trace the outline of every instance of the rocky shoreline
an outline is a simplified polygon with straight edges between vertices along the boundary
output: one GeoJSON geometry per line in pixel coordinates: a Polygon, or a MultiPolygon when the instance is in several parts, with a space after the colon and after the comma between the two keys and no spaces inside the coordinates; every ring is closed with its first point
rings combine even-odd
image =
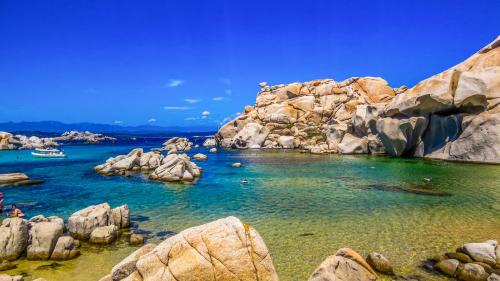
{"type": "Polygon", "coordinates": [[[500,164],[500,53],[500,36],[491,43],[463,62],[443,72],[429,78],[409,89],[405,86],[393,89],[383,78],[367,77],[353,77],[339,83],[331,79],[315,80],[309,82],[270,86],[264,82],[259,84],[261,89],[257,96],[255,105],[245,107],[243,113],[223,126],[215,136],[222,148],[245,149],[275,148],[305,150],[314,153],[365,154],[388,154],[394,156],[406,156],[459,161],[490,163],[500,164]]]}
{"type": "Polygon", "coordinates": [[[116,138],[111,137],[100,134],[95,134],[87,131],[83,132],[74,131],[64,132],[60,137],[46,138],[42,138],[35,136],[30,137],[23,135],[14,135],[10,133],[0,131],[0,150],[19,150],[55,147],[55,146],[59,146],[63,143],[76,143],[95,144],[108,141],[116,141],[116,138]]]}

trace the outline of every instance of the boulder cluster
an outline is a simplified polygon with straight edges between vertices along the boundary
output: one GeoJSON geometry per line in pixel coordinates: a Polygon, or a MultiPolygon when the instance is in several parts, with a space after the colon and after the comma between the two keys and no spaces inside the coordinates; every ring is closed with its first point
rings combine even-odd
{"type": "Polygon", "coordinates": [[[15,136],[10,133],[6,132],[0,132],[0,150],[16,150],[31,149],[51,147],[60,145],[52,138],[41,138],[34,136],[29,137],[24,135],[15,135],[15,136]]]}
{"type": "Polygon", "coordinates": [[[105,175],[126,175],[130,172],[136,172],[141,171],[148,174],[150,179],[171,182],[177,181],[190,182],[201,176],[201,169],[195,163],[190,160],[190,157],[184,154],[171,153],[165,157],[159,151],[144,152],[142,148],[135,148],[126,155],[120,155],[116,157],[109,158],[105,163],[94,167],[95,172],[105,175]]]}
{"type": "Polygon", "coordinates": [[[500,281],[500,248],[497,242],[498,241],[491,240],[481,243],[467,243],[457,249],[456,252],[451,252],[436,256],[427,265],[450,277],[453,277],[465,281],[500,281]]]}
{"type": "Polygon", "coordinates": [[[242,114],[226,124],[218,131],[216,138],[221,147],[238,149],[253,148],[274,148],[307,150],[313,153],[330,153],[353,154],[364,153],[422,157],[450,160],[500,163],[500,78],[500,36],[497,39],[463,62],[441,73],[422,81],[409,90],[406,86],[392,89],[384,79],[371,77],[357,77],[338,82],[328,79],[271,86],[264,82],[258,84],[261,88],[254,106],[246,106],[242,114]]]}
{"type": "Polygon", "coordinates": [[[173,137],[168,140],[164,142],[162,148],[155,149],[155,150],[160,151],[166,151],[169,153],[186,152],[192,149],[193,143],[188,140],[187,138],[179,137],[173,137]]]}
{"type": "Polygon", "coordinates": [[[56,137],[52,139],[56,141],[67,142],[77,142],[90,144],[94,144],[109,141],[116,141],[116,138],[103,135],[103,134],[94,133],[87,131],[83,132],[75,131],[71,131],[67,132],[64,132],[60,137],[56,137]]]}
{"type": "Polygon", "coordinates": [[[68,260],[77,257],[80,253],[79,249],[81,239],[96,244],[108,244],[112,242],[116,239],[118,229],[129,227],[130,221],[130,216],[127,204],[113,209],[106,203],[88,207],[73,214],[68,220],[68,224],[65,225],[63,219],[55,216],[47,217],[40,215],[34,217],[29,220],[18,218],[8,218],[3,220],[0,226],[0,260],[4,262],[9,262],[24,257],[29,260],[68,260]]]}

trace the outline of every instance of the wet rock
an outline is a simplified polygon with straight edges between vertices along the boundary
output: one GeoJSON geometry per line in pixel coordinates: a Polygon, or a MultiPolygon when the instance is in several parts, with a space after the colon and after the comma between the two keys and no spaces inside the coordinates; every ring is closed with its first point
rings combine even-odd
{"type": "Polygon", "coordinates": [[[134,246],[139,245],[145,244],[144,243],[144,237],[142,235],[133,233],[134,234],[131,234],[129,241],[130,245],[134,246]]]}
{"type": "Polygon", "coordinates": [[[361,256],[351,249],[347,248],[339,249],[336,254],[329,257],[313,272],[308,281],[372,281],[377,280],[377,276],[375,272],[365,260],[361,256]]]}
{"type": "Polygon", "coordinates": [[[192,157],[196,160],[202,161],[207,160],[207,156],[206,155],[201,153],[198,153],[196,154],[192,157]]]}
{"type": "Polygon", "coordinates": [[[0,271],[4,271],[16,268],[18,266],[13,263],[6,260],[4,260],[0,262],[0,271]]]}
{"type": "Polygon", "coordinates": [[[11,261],[15,260],[21,256],[26,250],[28,244],[29,236],[29,224],[26,220],[19,218],[8,218],[3,220],[0,229],[0,260],[4,260],[11,261]]]}
{"type": "Polygon", "coordinates": [[[374,253],[371,253],[367,256],[366,261],[373,269],[379,272],[389,274],[393,274],[393,269],[391,264],[387,258],[386,258],[381,254],[373,252],[374,253]]]}
{"type": "Polygon", "coordinates": [[[112,214],[113,224],[117,226],[120,229],[124,228],[128,228],[130,225],[130,214],[129,210],[128,205],[122,205],[122,206],[114,208],[111,210],[112,214]]]}
{"type": "Polygon", "coordinates": [[[239,162],[235,162],[237,163],[234,163],[230,166],[237,168],[241,167],[241,163],[239,162]]]}
{"type": "Polygon", "coordinates": [[[459,280],[468,281],[483,281],[487,280],[488,276],[489,276],[487,272],[485,271],[483,267],[477,264],[469,263],[468,263],[458,268],[457,272],[457,276],[459,280]]]}
{"type": "Polygon", "coordinates": [[[466,254],[461,252],[450,252],[452,253],[448,253],[444,254],[447,255],[445,256],[451,259],[455,259],[463,263],[470,263],[474,261],[466,254]]]}
{"type": "Polygon", "coordinates": [[[96,227],[91,233],[89,242],[93,244],[110,244],[116,240],[118,235],[118,228],[114,225],[110,225],[106,226],[96,227]]]}
{"type": "Polygon", "coordinates": [[[483,262],[489,265],[496,265],[496,259],[495,248],[498,242],[490,240],[482,243],[468,243],[463,245],[460,249],[463,252],[467,254],[475,261],[479,262],[483,262]]]}
{"type": "Polygon", "coordinates": [[[149,253],[139,258],[136,265],[138,271],[144,280],[154,280],[160,277],[164,279],[171,279],[184,280],[191,280],[195,275],[198,280],[212,280],[216,275],[218,280],[279,280],[265,243],[255,229],[242,223],[236,217],[229,217],[203,225],[187,229],[165,240],[149,253]]]}
{"type": "Polygon", "coordinates": [[[111,275],[111,280],[116,281],[122,280],[130,275],[137,270],[136,264],[139,258],[152,251],[156,246],[155,244],[147,244],[135,251],[127,257],[112,268],[111,275]]]}
{"type": "Polygon", "coordinates": [[[72,259],[76,257],[81,253],[78,249],[79,245],[79,241],[78,240],[74,240],[71,236],[63,236],[58,239],[58,240],[52,253],[50,257],[51,260],[59,260],[59,261],[72,259]]]}
{"type": "Polygon", "coordinates": [[[108,203],[102,203],[102,204],[90,206],[86,208],[76,212],[71,215],[68,220],[68,230],[72,237],[76,239],[83,240],[88,240],[92,231],[96,228],[103,226],[107,226],[113,223],[113,218],[111,209],[108,203]]]}
{"type": "Polygon", "coordinates": [[[63,235],[64,227],[64,223],[62,219],[58,217],[50,217],[46,218],[42,216],[38,216],[31,220],[31,225],[29,233],[29,244],[27,248],[27,260],[47,260],[51,255],[54,249],[59,238],[63,235]]]}
{"type": "Polygon", "coordinates": [[[452,277],[454,277],[460,263],[458,260],[454,259],[447,259],[437,263],[435,266],[439,271],[452,277]]]}

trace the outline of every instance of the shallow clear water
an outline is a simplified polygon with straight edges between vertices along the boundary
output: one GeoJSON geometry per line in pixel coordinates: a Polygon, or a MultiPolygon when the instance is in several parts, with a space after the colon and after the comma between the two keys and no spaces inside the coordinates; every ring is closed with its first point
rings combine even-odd
{"type": "MultiPolygon", "coordinates": [[[[320,262],[341,247],[350,247],[365,255],[372,251],[381,252],[392,261],[399,275],[419,274],[429,279],[438,280],[443,277],[429,275],[417,267],[421,261],[436,254],[454,249],[465,242],[500,238],[500,166],[441,162],[383,157],[318,155],[302,154],[295,152],[221,151],[215,154],[208,153],[205,148],[194,149],[187,154],[200,152],[208,154],[208,161],[198,162],[205,172],[196,184],[166,184],[148,181],[139,175],[131,178],[101,176],[92,172],[92,167],[105,161],[108,157],[125,153],[142,144],[129,145],[109,145],[65,146],[68,159],[33,159],[29,151],[0,151],[0,173],[13,172],[24,172],[34,179],[45,179],[43,185],[2,188],[6,205],[16,202],[29,217],[37,214],[56,215],[66,218],[73,212],[92,204],[108,202],[113,206],[128,204],[134,216],[133,221],[136,227],[156,241],[188,227],[205,223],[218,218],[233,215],[254,226],[266,241],[281,280],[305,280],[320,262]],[[451,196],[432,196],[402,191],[401,188],[413,190],[417,184],[435,191],[448,192],[451,196]],[[231,168],[232,162],[242,162],[242,168],[231,168]],[[250,184],[240,185],[242,178],[249,178],[250,184]],[[424,182],[422,178],[432,178],[432,182],[424,182]]],[[[29,275],[27,279],[43,277],[49,280],[96,280],[108,273],[113,265],[135,249],[122,242],[108,248],[84,247],[82,256],[74,260],[60,263],[19,261],[18,268],[5,273],[22,273],[29,275]]]]}

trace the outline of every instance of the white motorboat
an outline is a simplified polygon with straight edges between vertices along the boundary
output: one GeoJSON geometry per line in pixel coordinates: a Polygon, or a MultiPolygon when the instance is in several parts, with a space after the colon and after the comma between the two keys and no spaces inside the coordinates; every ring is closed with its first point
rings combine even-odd
{"type": "Polygon", "coordinates": [[[37,148],[36,151],[30,153],[32,154],[32,155],[37,157],[54,158],[63,158],[67,156],[61,151],[57,149],[53,148],[44,149],[40,148],[37,148]]]}

